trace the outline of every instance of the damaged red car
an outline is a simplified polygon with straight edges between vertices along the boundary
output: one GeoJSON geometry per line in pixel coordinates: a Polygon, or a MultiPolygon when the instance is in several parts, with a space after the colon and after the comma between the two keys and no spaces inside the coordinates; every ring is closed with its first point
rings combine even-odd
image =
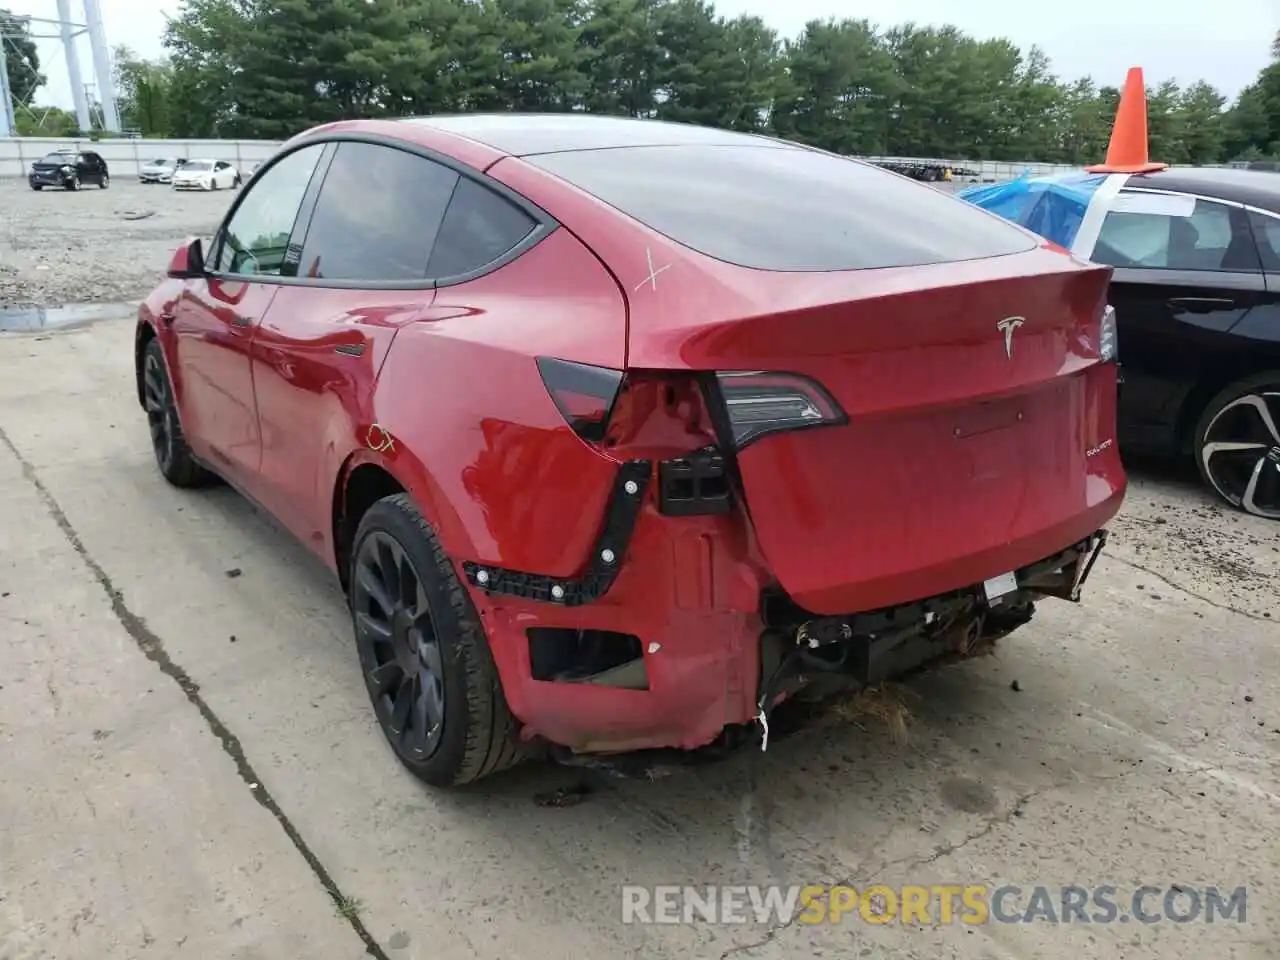
{"type": "Polygon", "coordinates": [[[1075,600],[1126,489],[1114,439],[1117,378],[1107,268],[1085,263],[986,212],[873,166],[775,139],[681,125],[605,117],[505,115],[339,122],[294,138],[247,183],[209,244],[193,239],[175,253],[168,277],[141,307],[136,338],[137,387],[162,475],[178,487],[224,479],[272,514],[335,569],[349,602],[361,669],[379,722],[396,755],[412,772],[436,786],[475,781],[538,749],[570,761],[659,749],[687,752],[754,736],[773,706],[818,681],[859,688],[972,652],[1027,623],[1040,597],[1075,600]]]}

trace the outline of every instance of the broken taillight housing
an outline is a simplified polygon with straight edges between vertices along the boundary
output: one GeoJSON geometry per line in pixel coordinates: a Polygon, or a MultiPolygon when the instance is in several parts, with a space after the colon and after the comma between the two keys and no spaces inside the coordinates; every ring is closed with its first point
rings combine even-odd
{"type": "Polygon", "coordinates": [[[1098,346],[1099,358],[1105,362],[1118,362],[1118,337],[1116,323],[1116,310],[1108,303],[1101,314],[1098,346]]]}
{"type": "Polygon", "coordinates": [[[831,396],[817,383],[805,377],[793,374],[758,371],[717,372],[716,380],[727,414],[735,446],[740,449],[764,435],[845,422],[845,414],[831,396]]]}
{"type": "Polygon", "coordinates": [[[578,436],[589,442],[596,443],[604,439],[611,413],[619,395],[624,376],[621,370],[546,357],[538,357],[536,362],[541,377],[551,397],[565,420],[578,436]]]}

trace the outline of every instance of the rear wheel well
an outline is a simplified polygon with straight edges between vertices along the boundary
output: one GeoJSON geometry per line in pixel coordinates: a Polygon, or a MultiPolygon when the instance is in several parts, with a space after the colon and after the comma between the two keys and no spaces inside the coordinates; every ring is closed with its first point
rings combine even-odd
{"type": "Polygon", "coordinates": [[[349,566],[355,533],[364,514],[373,504],[386,497],[406,492],[401,484],[388,472],[376,464],[365,463],[345,472],[335,491],[333,507],[333,538],[336,567],[344,593],[349,589],[349,566]]]}
{"type": "Polygon", "coordinates": [[[137,398],[140,406],[144,405],[143,369],[145,353],[148,343],[156,337],[155,331],[149,323],[140,323],[135,336],[135,383],[137,398]]]}

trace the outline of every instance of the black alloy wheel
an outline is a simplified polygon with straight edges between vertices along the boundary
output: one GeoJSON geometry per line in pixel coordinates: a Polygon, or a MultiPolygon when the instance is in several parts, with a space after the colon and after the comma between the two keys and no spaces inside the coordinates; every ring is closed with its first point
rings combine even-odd
{"type": "Polygon", "coordinates": [[[350,558],[348,596],[360,665],[377,720],[395,755],[410,772],[431,785],[445,787],[469,783],[517,763],[523,755],[479,616],[431,528],[407,494],[396,494],[375,502],[360,519],[350,558]]]}
{"type": "Polygon", "coordinates": [[[160,472],[168,482],[177,487],[196,487],[212,481],[212,475],[195,460],[187,444],[180,422],[160,342],[154,338],[148,342],[144,352],[142,373],[143,405],[147,418],[153,449],[160,472]]]}
{"type": "Polygon", "coordinates": [[[446,696],[444,663],[439,637],[420,574],[398,541],[385,531],[373,531],[362,541],[356,558],[351,600],[359,652],[378,720],[399,752],[410,762],[421,763],[431,757],[439,746],[444,729],[446,696]]]}
{"type": "Polygon", "coordinates": [[[109,188],[110,182],[110,178],[108,173],[104,172],[101,176],[99,184],[100,189],[105,190],[109,188]]]}
{"type": "Polygon", "coordinates": [[[1199,467],[1202,477],[1228,503],[1251,514],[1268,519],[1280,520],[1280,376],[1273,375],[1245,382],[1227,390],[1212,402],[1201,421],[1196,446],[1199,467]]]}

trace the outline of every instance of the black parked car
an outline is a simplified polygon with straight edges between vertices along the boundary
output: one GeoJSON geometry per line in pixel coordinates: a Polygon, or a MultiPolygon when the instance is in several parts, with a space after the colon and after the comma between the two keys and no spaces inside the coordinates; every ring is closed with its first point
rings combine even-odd
{"type": "Polygon", "coordinates": [[[50,153],[33,164],[29,173],[29,184],[33,190],[41,190],[44,186],[59,187],[69,190],[78,190],[83,185],[95,184],[101,189],[107,189],[110,182],[108,164],[97,152],[63,150],[50,153]]]}
{"type": "Polygon", "coordinates": [[[1118,354],[1123,380],[1119,396],[1119,441],[1123,451],[1194,456],[1203,479],[1226,501],[1253,514],[1280,520],[1280,174],[1246,169],[1177,167],[1151,173],[1066,174],[965,191],[962,197],[1047,236],[1077,255],[1115,267],[1109,295],[1116,312],[1118,354]]]}

